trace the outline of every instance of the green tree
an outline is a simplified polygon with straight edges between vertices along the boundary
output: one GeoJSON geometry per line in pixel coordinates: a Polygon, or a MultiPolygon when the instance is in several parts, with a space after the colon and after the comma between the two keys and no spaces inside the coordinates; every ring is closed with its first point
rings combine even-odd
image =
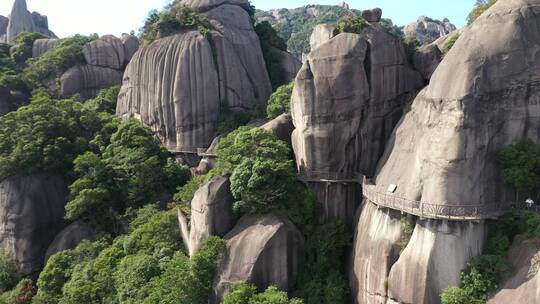
{"type": "Polygon", "coordinates": [[[1,250],[0,253],[0,293],[7,291],[14,287],[17,283],[20,277],[15,260],[13,257],[1,250]]]}
{"type": "Polygon", "coordinates": [[[271,119],[275,118],[284,113],[290,113],[290,107],[292,94],[294,87],[294,82],[290,83],[290,84],[279,87],[270,97],[268,103],[267,110],[267,118],[271,119]]]}
{"type": "Polygon", "coordinates": [[[450,51],[458,39],[459,39],[460,35],[459,33],[454,33],[444,44],[443,46],[442,53],[445,55],[450,51]]]}
{"type": "Polygon", "coordinates": [[[476,2],[472,10],[467,17],[468,25],[470,25],[483,13],[497,2],[497,0],[476,0],[476,2]]]}
{"type": "Polygon", "coordinates": [[[257,293],[256,287],[250,284],[243,282],[234,285],[230,293],[226,294],[224,298],[223,304],[303,304],[304,302],[298,298],[290,299],[289,298],[286,292],[281,291],[277,288],[273,286],[268,287],[263,293],[257,293]]]}
{"type": "Polygon", "coordinates": [[[30,58],[32,58],[33,45],[36,39],[48,38],[40,33],[35,33],[23,32],[16,37],[14,41],[13,51],[11,55],[15,62],[22,65],[30,58]]]}
{"type": "Polygon", "coordinates": [[[540,190],[540,148],[529,138],[514,145],[510,145],[498,154],[502,165],[502,180],[508,185],[516,189],[517,193],[538,194],[540,190]]]}
{"type": "Polygon", "coordinates": [[[338,20],[336,24],[336,33],[354,33],[358,34],[362,33],[363,29],[367,26],[367,22],[360,16],[358,16],[351,14],[348,15],[338,20]]]}
{"type": "Polygon", "coordinates": [[[150,292],[148,283],[155,277],[159,276],[161,272],[159,265],[158,260],[149,255],[140,253],[141,254],[127,256],[122,259],[115,274],[115,285],[117,289],[120,303],[141,303],[150,292]]]}
{"type": "Polygon", "coordinates": [[[31,280],[26,278],[21,280],[14,289],[0,294],[0,304],[30,304],[33,298],[37,291],[31,280]]]}

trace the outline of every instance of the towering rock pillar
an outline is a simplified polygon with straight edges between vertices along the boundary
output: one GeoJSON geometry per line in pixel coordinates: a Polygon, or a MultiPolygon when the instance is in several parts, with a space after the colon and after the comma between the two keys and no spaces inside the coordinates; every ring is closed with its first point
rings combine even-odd
{"type": "Polygon", "coordinates": [[[48,21],[46,16],[43,16],[36,12],[32,13],[27,9],[27,5],[25,0],[15,0],[9,19],[9,21],[6,32],[6,42],[9,43],[13,41],[21,32],[36,32],[41,33],[52,38],[57,38],[48,28],[48,21]]]}
{"type": "Polygon", "coordinates": [[[361,34],[344,33],[325,41],[318,42],[305,62],[297,77],[292,99],[292,113],[295,130],[292,137],[300,178],[309,184],[316,193],[322,206],[321,221],[325,222],[332,219],[339,219],[348,223],[352,223],[355,211],[362,198],[360,185],[363,175],[371,175],[395,124],[401,116],[404,105],[414,97],[413,93],[423,85],[420,75],[409,67],[402,45],[398,39],[385,31],[376,21],[368,24],[361,34]]]}

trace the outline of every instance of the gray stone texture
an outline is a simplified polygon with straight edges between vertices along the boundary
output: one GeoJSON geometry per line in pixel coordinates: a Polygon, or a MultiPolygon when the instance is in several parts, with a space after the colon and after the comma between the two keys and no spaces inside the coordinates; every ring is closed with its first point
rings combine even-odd
{"type": "Polygon", "coordinates": [[[9,21],[6,32],[6,42],[9,43],[13,41],[21,32],[35,32],[40,33],[52,38],[56,38],[53,32],[48,29],[48,24],[47,17],[43,16],[36,12],[32,13],[28,11],[26,1],[24,0],[15,0],[11,13],[9,17],[9,21]]]}
{"type": "Polygon", "coordinates": [[[0,247],[8,253],[13,255],[22,274],[27,275],[35,274],[40,271],[43,265],[46,251],[58,232],[64,227],[64,206],[66,202],[67,190],[66,183],[59,177],[43,175],[34,175],[32,176],[15,176],[7,178],[0,183],[0,247]]]}
{"type": "Polygon", "coordinates": [[[79,65],[71,68],[62,75],[60,79],[60,88],[59,95],[63,97],[68,97],[78,93],[83,100],[94,97],[99,91],[114,85],[118,85],[122,80],[122,73],[121,71],[109,68],[90,65],[79,65]]]}
{"type": "Polygon", "coordinates": [[[94,228],[87,224],[81,221],[76,221],[68,226],[58,233],[46,251],[45,260],[46,261],[53,255],[59,252],[75,248],[81,241],[85,240],[94,241],[96,236],[96,232],[94,228]]]}

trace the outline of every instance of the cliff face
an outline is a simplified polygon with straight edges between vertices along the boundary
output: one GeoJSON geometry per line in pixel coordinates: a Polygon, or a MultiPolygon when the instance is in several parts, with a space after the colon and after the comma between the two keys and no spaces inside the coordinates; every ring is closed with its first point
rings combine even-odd
{"type": "MultiPolygon", "coordinates": [[[[31,13],[27,8],[26,0],[15,0],[11,13],[9,17],[9,22],[6,29],[4,42],[9,43],[13,41],[17,36],[19,34],[23,32],[37,32],[53,38],[56,38],[55,34],[48,29],[48,21],[46,16],[43,16],[36,12],[31,13]]],[[[0,38],[2,35],[2,22],[0,19],[0,38]]]]}
{"type": "MultiPolygon", "coordinates": [[[[482,219],[498,215],[503,202],[511,202],[514,193],[506,190],[498,177],[497,153],[508,145],[528,137],[540,144],[538,105],[540,97],[540,58],[536,51],[540,46],[540,36],[536,30],[540,21],[540,2],[536,0],[508,0],[498,2],[464,31],[459,39],[435,71],[428,86],[416,98],[392,134],[373,179],[365,185],[367,200],[383,206],[399,202],[391,207],[425,217],[417,219],[413,234],[401,254],[389,257],[396,262],[390,267],[385,264],[371,266],[367,273],[388,273],[387,293],[381,293],[380,278],[366,279],[364,261],[372,254],[358,249],[353,255],[353,273],[351,282],[357,303],[438,303],[443,288],[459,285],[459,274],[469,259],[481,253],[486,233],[485,224],[482,219]],[[370,299],[371,295],[380,295],[377,300],[370,299]],[[467,218],[477,221],[458,221],[467,218]],[[441,220],[451,218],[456,221],[441,220]]],[[[381,221],[375,217],[368,221],[360,220],[357,226],[357,235],[379,228],[381,221]]],[[[370,247],[371,242],[363,237],[356,237],[354,248],[370,247]]],[[[396,225],[389,221],[386,230],[396,225]]]]}
{"type": "Polygon", "coordinates": [[[417,21],[409,24],[403,28],[406,39],[414,40],[415,39],[421,44],[431,43],[440,37],[444,36],[456,30],[456,26],[453,24],[446,18],[441,21],[432,19],[424,16],[420,16],[417,21]]]}
{"type": "Polygon", "coordinates": [[[247,5],[247,0],[240,3],[225,1],[185,1],[181,3],[201,10],[213,25],[212,37],[213,45],[197,31],[186,31],[173,36],[155,41],[137,52],[126,70],[118,103],[117,114],[123,117],[136,117],[152,128],[165,146],[172,151],[191,151],[208,146],[214,137],[219,117],[220,107],[225,106],[240,109],[252,108],[258,102],[265,102],[272,91],[258,37],[251,23],[249,15],[244,9],[247,5]]]}
{"type": "Polygon", "coordinates": [[[344,33],[328,40],[324,39],[313,44],[319,46],[311,52],[297,76],[292,99],[292,115],[295,128],[292,137],[293,146],[300,175],[316,191],[323,208],[322,221],[337,218],[351,223],[356,209],[361,199],[359,183],[362,174],[371,175],[395,124],[401,116],[403,107],[411,99],[411,95],[423,85],[422,77],[409,66],[402,46],[399,40],[385,31],[378,22],[368,24],[361,34],[344,33]]]}

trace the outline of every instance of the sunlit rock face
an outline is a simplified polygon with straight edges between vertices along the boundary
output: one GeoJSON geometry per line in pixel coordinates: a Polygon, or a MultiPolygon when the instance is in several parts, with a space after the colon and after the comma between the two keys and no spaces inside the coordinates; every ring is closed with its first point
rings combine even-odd
{"type": "Polygon", "coordinates": [[[446,18],[441,21],[432,19],[425,16],[420,16],[417,21],[409,24],[403,29],[406,39],[411,40],[417,40],[421,44],[431,43],[440,37],[448,34],[456,30],[456,26],[453,24],[446,18]]]}
{"type": "Polygon", "coordinates": [[[413,70],[408,63],[401,42],[382,28],[378,23],[368,24],[361,34],[343,33],[323,42],[311,52],[297,76],[292,98],[292,115],[295,128],[292,137],[293,146],[300,176],[316,191],[322,207],[321,221],[325,222],[331,219],[340,219],[352,224],[355,211],[361,200],[361,175],[372,175],[393,128],[401,116],[405,104],[413,98],[416,91],[424,85],[419,73],[413,70]]]}
{"type": "MultiPolygon", "coordinates": [[[[56,38],[55,34],[48,29],[48,21],[46,16],[43,16],[36,12],[31,13],[28,9],[25,0],[15,0],[11,13],[9,17],[9,21],[5,31],[5,38],[4,42],[11,43],[20,33],[27,32],[36,32],[52,38],[56,38]]],[[[2,26],[1,24],[6,22],[0,20],[0,36],[2,36],[2,26]]]]}
{"type": "MultiPolygon", "coordinates": [[[[540,46],[540,34],[536,30],[540,21],[540,0],[500,0],[466,29],[432,75],[429,86],[418,95],[394,131],[374,176],[369,183],[368,204],[375,203],[382,207],[374,217],[372,208],[365,207],[356,228],[357,237],[354,242],[352,288],[357,303],[418,303],[425,304],[440,303],[440,294],[445,288],[459,285],[461,272],[471,258],[481,254],[487,233],[484,219],[501,214],[501,203],[511,202],[515,194],[502,186],[498,173],[497,154],[506,146],[528,137],[540,144],[540,89],[540,58],[537,51],[540,46]],[[388,254],[391,265],[383,263],[366,267],[365,262],[372,251],[366,249],[388,236],[397,235],[395,218],[389,217],[381,227],[385,215],[382,206],[393,201],[407,201],[422,207],[417,210],[402,208],[406,212],[423,214],[424,218],[416,217],[413,232],[398,255],[388,254]],[[381,278],[373,274],[387,272],[385,289],[381,292],[381,278]],[[363,235],[371,231],[380,231],[373,234],[363,235]]],[[[386,243],[387,252],[396,243],[394,238],[386,243]]]]}
{"type": "Polygon", "coordinates": [[[139,49],[132,59],[125,72],[117,109],[117,114],[122,117],[136,117],[153,129],[163,144],[171,151],[184,152],[194,151],[198,148],[207,148],[215,136],[221,108],[248,109],[260,102],[265,102],[272,92],[258,36],[255,32],[249,15],[246,9],[248,1],[180,1],[180,3],[197,9],[208,18],[213,28],[210,34],[212,43],[196,31],[187,31],[155,41],[139,49]]]}

